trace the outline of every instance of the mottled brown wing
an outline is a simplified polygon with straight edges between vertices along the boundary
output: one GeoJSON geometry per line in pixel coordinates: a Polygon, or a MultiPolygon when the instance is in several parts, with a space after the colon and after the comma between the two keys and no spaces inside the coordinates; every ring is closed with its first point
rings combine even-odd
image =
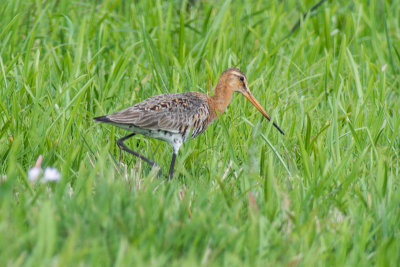
{"type": "Polygon", "coordinates": [[[206,96],[195,92],[188,92],[190,93],[174,94],[167,94],[155,96],[147,99],[133,106],[115,113],[105,116],[111,121],[116,124],[120,124],[128,126],[133,125],[144,129],[163,130],[171,132],[181,133],[185,134],[189,128],[193,126],[192,131],[192,137],[194,138],[204,131],[208,125],[207,121],[210,112],[206,96]]]}

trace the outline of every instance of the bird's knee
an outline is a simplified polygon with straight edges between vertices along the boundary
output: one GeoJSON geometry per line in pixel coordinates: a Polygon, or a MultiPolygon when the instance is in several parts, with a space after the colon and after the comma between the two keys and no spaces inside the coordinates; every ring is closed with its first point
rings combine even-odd
{"type": "Polygon", "coordinates": [[[123,142],[121,140],[117,140],[117,144],[120,148],[121,147],[123,146],[123,142]]]}

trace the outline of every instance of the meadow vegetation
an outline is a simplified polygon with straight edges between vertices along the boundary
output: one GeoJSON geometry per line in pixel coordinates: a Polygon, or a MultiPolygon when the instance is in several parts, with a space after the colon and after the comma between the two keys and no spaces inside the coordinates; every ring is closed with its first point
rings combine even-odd
{"type": "Polygon", "coordinates": [[[292,32],[293,26],[317,1],[160,1],[83,1],[75,0],[41,1],[0,1],[0,266],[74,266],[78,264],[93,266],[201,266],[397,266],[400,261],[400,94],[400,1],[327,1],[314,11],[292,32]],[[118,166],[119,151],[115,141],[128,133],[110,126],[94,123],[93,118],[119,110],[157,94],[172,92],[199,91],[211,95],[221,71],[234,65],[247,74],[250,89],[261,104],[285,132],[283,137],[242,95],[236,94],[226,112],[200,136],[183,145],[178,155],[173,182],[165,180],[173,150],[166,143],[141,137],[129,139],[127,145],[160,163],[164,177],[157,178],[157,171],[128,154],[123,154],[123,166],[118,166]],[[39,156],[43,155],[42,167],[56,167],[61,173],[61,180],[49,183],[29,182],[27,173],[39,156]]]}

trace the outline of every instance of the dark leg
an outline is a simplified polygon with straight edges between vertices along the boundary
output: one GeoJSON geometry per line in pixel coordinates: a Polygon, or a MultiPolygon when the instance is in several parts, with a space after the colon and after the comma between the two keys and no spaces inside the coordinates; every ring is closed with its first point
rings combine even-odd
{"type": "Polygon", "coordinates": [[[121,162],[121,151],[123,150],[145,161],[154,167],[159,167],[158,164],[151,160],[138,153],[133,151],[126,146],[123,142],[131,137],[135,135],[135,133],[132,133],[118,140],[117,141],[117,145],[119,146],[120,150],[120,157],[119,162],[121,162]]]}
{"type": "Polygon", "coordinates": [[[169,179],[172,180],[174,172],[174,167],[176,158],[176,154],[174,152],[172,158],[172,159],[169,172],[169,179]]]}

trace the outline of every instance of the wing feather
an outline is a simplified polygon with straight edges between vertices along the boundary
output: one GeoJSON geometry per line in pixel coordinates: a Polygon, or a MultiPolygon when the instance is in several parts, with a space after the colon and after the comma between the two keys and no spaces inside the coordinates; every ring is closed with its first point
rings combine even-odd
{"type": "Polygon", "coordinates": [[[167,94],[155,96],[147,99],[133,106],[112,114],[106,116],[110,121],[110,123],[123,126],[129,126],[131,125],[145,129],[165,130],[166,131],[179,133],[183,129],[187,130],[189,128],[193,126],[192,137],[195,137],[202,133],[208,125],[207,119],[209,118],[210,108],[207,100],[207,96],[196,92],[188,92],[190,93],[174,94],[167,94]]]}

